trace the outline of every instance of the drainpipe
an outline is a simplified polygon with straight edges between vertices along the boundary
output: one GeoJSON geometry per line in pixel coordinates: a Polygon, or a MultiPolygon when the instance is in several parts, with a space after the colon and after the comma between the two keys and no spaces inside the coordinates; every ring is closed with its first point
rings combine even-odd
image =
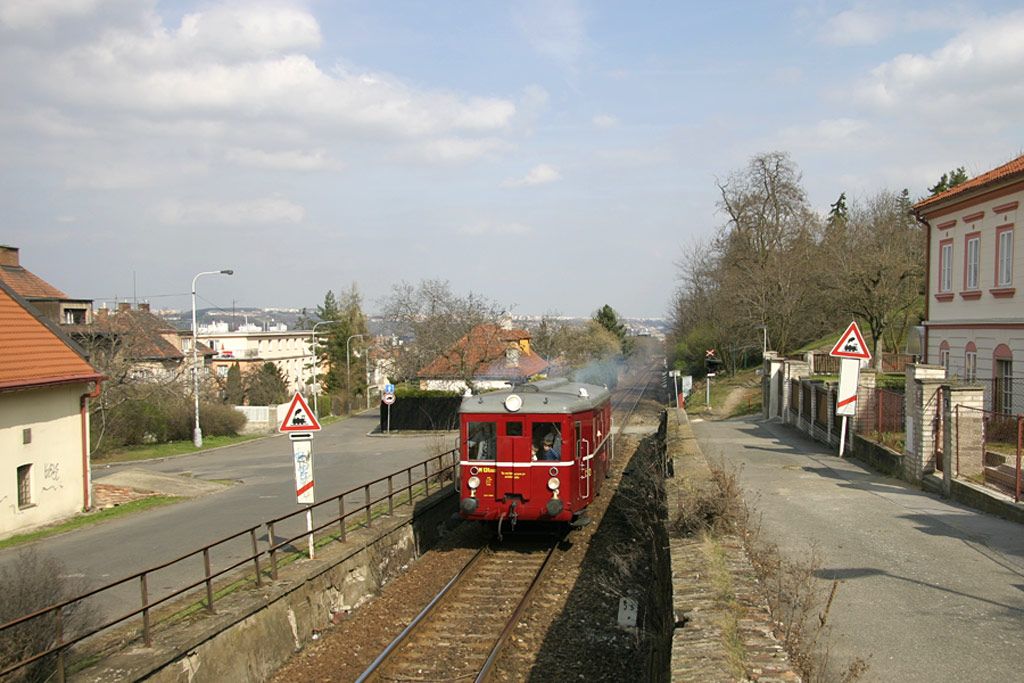
{"type": "Polygon", "coordinates": [[[83,490],[83,511],[91,510],[91,474],[89,454],[90,449],[88,423],[88,400],[98,398],[101,392],[102,379],[97,379],[91,391],[84,393],[80,397],[81,438],[82,444],[83,490]]]}
{"type": "MultiPolygon", "coordinates": [[[[925,295],[925,305],[924,320],[929,320],[931,279],[930,264],[931,224],[918,211],[914,210],[912,214],[917,221],[924,226],[926,234],[926,267],[925,276],[926,280],[925,295]]],[[[926,324],[924,327],[923,352],[923,363],[929,363],[928,344],[929,328],[926,324]]]]}

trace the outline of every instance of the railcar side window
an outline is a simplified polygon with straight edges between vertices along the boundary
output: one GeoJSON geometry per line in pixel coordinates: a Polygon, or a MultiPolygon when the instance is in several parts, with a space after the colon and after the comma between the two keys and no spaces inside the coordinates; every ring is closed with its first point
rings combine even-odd
{"type": "Polygon", "coordinates": [[[467,437],[468,457],[472,460],[496,460],[497,446],[497,426],[495,422],[469,422],[467,428],[467,437]]]}

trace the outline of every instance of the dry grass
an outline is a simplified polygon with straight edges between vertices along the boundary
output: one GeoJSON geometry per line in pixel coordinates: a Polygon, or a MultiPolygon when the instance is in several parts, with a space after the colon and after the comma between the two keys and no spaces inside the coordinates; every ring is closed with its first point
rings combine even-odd
{"type": "MultiPolygon", "coordinates": [[[[724,570],[724,562],[715,563],[714,539],[723,534],[740,533],[747,553],[757,573],[779,637],[788,653],[794,666],[806,683],[833,681],[848,683],[858,680],[868,668],[867,660],[855,658],[836,674],[831,665],[828,641],[830,635],[829,612],[842,582],[820,583],[815,574],[822,566],[821,553],[814,549],[796,561],[784,557],[777,546],[762,540],[760,517],[743,500],[737,471],[719,463],[710,463],[712,485],[692,486],[672,513],[671,524],[673,531],[683,535],[704,534],[706,551],[715,579],[715,588],[721,603],[729,606],[731,589],[716,566],[724,570]]],[[[726,649],[732,662],[742,664],[742,642],[731,642],[738,637],[728,624],[722,624],[726,649]]]]}

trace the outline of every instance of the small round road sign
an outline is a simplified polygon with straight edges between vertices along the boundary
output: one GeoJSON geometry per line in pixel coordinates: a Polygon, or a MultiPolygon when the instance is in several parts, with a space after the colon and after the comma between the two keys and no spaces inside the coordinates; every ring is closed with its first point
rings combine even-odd
{"type": "Polygon", "coordinates": [[[395,394],[391,393],[384,393],[382,396],[382,400],[386,405],[390,405],[395,403],[396,398],[395,394]]]}

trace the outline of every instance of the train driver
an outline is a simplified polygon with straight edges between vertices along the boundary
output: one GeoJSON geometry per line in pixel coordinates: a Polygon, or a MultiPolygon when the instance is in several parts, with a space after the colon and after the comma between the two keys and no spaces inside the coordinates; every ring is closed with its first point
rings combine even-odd
{"type": "Polygon", "coordinates": [[[539,459],[544,460],[556,461],[560,460],[560,446],[555,444],[555,439],[553,433],[549,433],[544,436],[543,441],[542,450],[539,459]]]}

